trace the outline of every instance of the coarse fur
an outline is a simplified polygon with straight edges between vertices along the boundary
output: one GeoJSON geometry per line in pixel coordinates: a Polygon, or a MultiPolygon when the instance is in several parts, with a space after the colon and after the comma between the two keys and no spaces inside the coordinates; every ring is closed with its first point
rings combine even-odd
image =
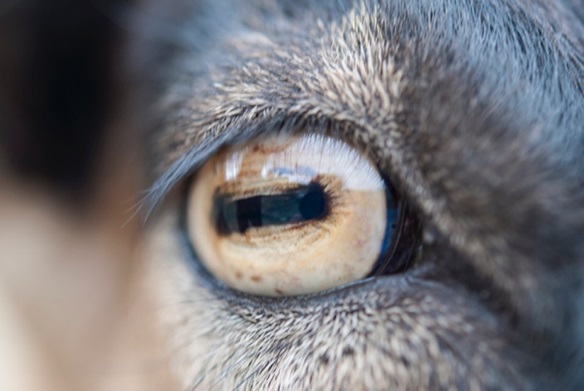
{"type": "MultiPolygon", "coordinates": [[[[164,371],[169,360],[183,390],[419,390],[584,389],[584,5],[581,0],[141,0],[132,2],[52,0],[19,0],[0,5],[0,150],[0,271],[1,373],[11,375],[16,361],[27,389],[171,390],[175,379],[164,371]],[[278,133],[320,133],[335,136],[364,153],[409,205],[423,228],[415,257],[405,272],[363,279],[325,292],[302,296],[268,298],[244,294],[222,284],[202,266],[185,226],[186,196],[199,168],[221,148],[278,133]],[[138,190],[142,173],[149,179],[141,210],[120,231],[127,202],[138,190]],[[40,372],[29,355],[16,356],[21,340],[33,341],[45,365],[40,372]],[[147,308],[127,315],[128,301],[147,308]],[[142,163],[139,138],[144,136],[146,152],[142,163]],[[133,370],[135,380],[132,389],[124,375],[133,370]],[[142,211],[146,221],[144,232],[137,225],[142,211]]],[[[1,375],[0,387],[15,389],[11,377],[1,375]]]]}
{"type": "Polygon", "coordinates": [[[164,119],[163,132],[158,126],[153,138],[153,176],[161,175],[146,197],[149,208],[164,203],[150,219],[152,227],[147,247],[163,304],[161,314],[175,350],[174,362],[187,389],[370,389],[579,389],[584,386],[584,314],[582,283],[584,268],[584,113],[583,23],[581,2],[492,1],[296,1],[259,0],[246,2],[200,2],[204,23],[184,21],[203,42],[183,36],[188,48],[166,63],[168,82],[159,107],[164,119]],[[217,282],[199,265],[181,225],[184,205],[179,201],[192,173],[220,147],[276,132],[324,132],[344,139],[369,155],[415,210],[424,224],[424,241],[415,265],[404,273],[367,280],[329,292],[303,297],[268,299],[239,294],[217,282]]]}

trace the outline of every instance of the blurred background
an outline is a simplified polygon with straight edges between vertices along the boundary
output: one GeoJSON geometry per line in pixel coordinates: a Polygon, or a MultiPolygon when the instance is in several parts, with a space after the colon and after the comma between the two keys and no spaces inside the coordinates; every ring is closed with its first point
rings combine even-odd
{"type": "Polygon", "coordinates": [[[168,372],[164,345],[158,329],[147,282],[140,263],[139,244],[142,226],[139,218],[130,218],[139,192],[145,188],[144,130],[148,125],[140,121],[156,85],[131,56],[141,38],[118,10],[145,5],[111,0],[1,0],[0,5],[0,390],[127,390],[174,389],[174,383],[168,372]]]}

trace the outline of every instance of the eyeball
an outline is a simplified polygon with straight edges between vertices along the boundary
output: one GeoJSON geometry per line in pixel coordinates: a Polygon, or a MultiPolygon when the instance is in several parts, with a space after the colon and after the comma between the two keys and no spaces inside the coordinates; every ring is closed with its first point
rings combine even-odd
{"type": "Polygon", "coordinates": [[[299,295],[323,291],[367,277],[392,246],[392,239],[399,213],[398,207],[388,186],[370,160],[357,150],[339,139],[322,135],[309,134],[300,136],[281,136],[263,139],[242,146],[225,149],[210,159],[197,173],[188,192],[186,217],[188,234],[198,258],[210,273],[232,289],[260,296],[282,296],[299,295]]]}

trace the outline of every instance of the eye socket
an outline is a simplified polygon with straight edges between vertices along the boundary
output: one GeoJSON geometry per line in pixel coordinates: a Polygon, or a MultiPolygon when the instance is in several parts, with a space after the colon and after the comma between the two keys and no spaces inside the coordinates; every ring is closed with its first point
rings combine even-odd
{"type": "Polygon", "coordinates": [[[319,292],[389,270],[398,271],[408,261],[413,241],[406,245],[398,238],[410,235],[415,224],[404,218],[405,208],[396,198],[373,164],[362,154],[344,142],[331,137],[311,134],[300,136],[273,137],[221,151],[208,161],[199,171],[189,190],[187,202],[187,229],[195,251],[203,264],[214,276],[235,290],[262,296],[287,296],[319,292]],[[405,227],[408,235],[402,235],[405,227]]]}

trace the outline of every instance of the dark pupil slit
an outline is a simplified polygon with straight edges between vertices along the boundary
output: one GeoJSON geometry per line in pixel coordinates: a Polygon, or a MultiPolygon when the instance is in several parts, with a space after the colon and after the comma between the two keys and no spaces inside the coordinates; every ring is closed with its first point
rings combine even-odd
{"type": "Polygon", "coordinates": [[[243,199],[234,200],[232,195],[214,195],[213,216],[219,234],[227,235],[236,232],[243,233],[249,228],[300,223],[325,217],[327,210],[327,195],[323,187],[315,182],[308,185],[301,185],[291,190],[279,194],[259,195],[243,199]]]}

